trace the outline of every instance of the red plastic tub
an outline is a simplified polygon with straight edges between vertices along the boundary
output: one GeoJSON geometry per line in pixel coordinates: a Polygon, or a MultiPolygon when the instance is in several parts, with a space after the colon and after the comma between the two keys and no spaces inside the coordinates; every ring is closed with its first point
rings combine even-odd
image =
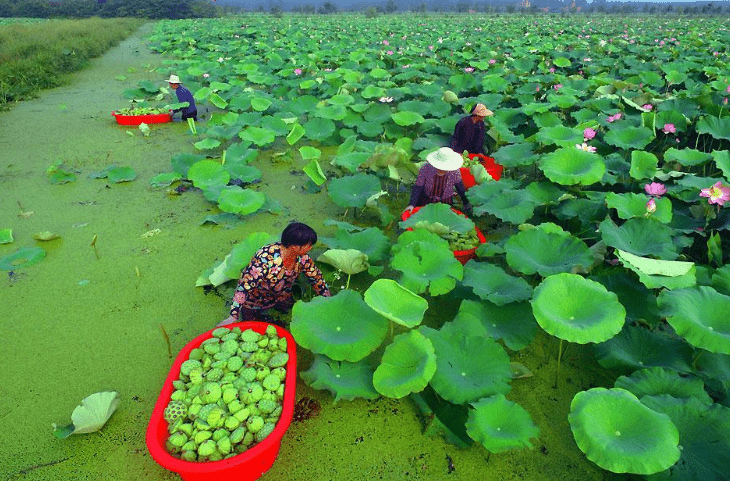
{"type": "MultiPolygon", "coordinates": [[[[497,181],[501,178],[503,171],[503,166],[496,163],[494,158],[486,156],[482,154],[469,154],[469,158],[473,159],[477,157],[481,158],[480,162],[491,176],[497,181]]],[[[463,167],[460,170],[462,180],[466,189],[468,189],[476,185],[476,181],[469,168],[463,167]]]]}
{"type": "Polygon", "coordinates": [[[118,114],[117,112],[112,112],[111,115],[114,116],[118,124],[123,125],[138,125],[142,123],[148,124],[157,123],[164,123],[172,121],[172,112],[160,114],[141,115],[137,116],[125,115],[118,114]]]}
{"type": "MultiPolygon", "coordinates": [[[[212,337],[213,329],[192,340],[180,351],[169,372],[155,406],[146,432],[146,444],[153,458],[161,467],[177,473],[186,481],[255,481],[272,466],[278,454],[283,436],[291,423],[295,401],[296,369],[296,344],[290,333],[276,325],[278,336],[287,338],[287,351],[289,355],[282,412],[281,416],[273,432],[261,442],[245,452],[231,458],[210,462],[188,462],[175,457],[167,452],[165,445],[168,435],[168,424],[164,419],[163,415],[174,389],[172,382],[178,378],[181,364],[188,359],[190,352],[204,341],[212,337]]],[[[239,327],[243,330],[252,329],[259,333],[264,333],[269,324],[262,322],[241,322],[225,326],[230,328],[239,327]]]]}
{"type": "MultiPolygon", "coordinates": [[[[477,247],[467,250],[458,251],[454,251],[454,256],[463,264],[476,257],[476,251],[477,247]]],[[[414,214],[419,211],[421,207],[415,207],[412,211],[408,212],[403,212],[401,217],[402,221],[404,221],[414,214]]],[[[480,242],[482,244],[486,242],[486,238],[480,229],[475,225],[475,229],[480,242]]],[[[452,211],[462,216],[467,217],[464,213],[452,207],[452,211]]],[[[410,227],[406,230],[412,230],[410,227]]]]}

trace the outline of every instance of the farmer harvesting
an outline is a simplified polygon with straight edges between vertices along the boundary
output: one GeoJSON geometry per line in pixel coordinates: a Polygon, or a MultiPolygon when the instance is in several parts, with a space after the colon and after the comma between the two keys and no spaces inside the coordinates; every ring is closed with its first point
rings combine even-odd
{"type": "Polygon", "coordinates": [[[459,169],[463,164],[463,157],[448,147],[443,147],[427,155],[426,162],[420,169],[416,180],[412,188],[409,204],[405,211],[409,212],[415,207],[419,207],[431,203],[444,203],[451,204],[455,189],[462,201],[464,212],[471,213],[471,206],[466,197],[464,186],[459,169]]]}
{"type": "Polygon", "coordinates": [[[330,296],[330,292],[321,272],[307,253],[317,241],[317,233],[304,223],[294,222],[288,225],[281,234],[281,241],[263,246],[258,250],[246,268],[242,270],[240,279],[235,291],[229,317],[217,325],[221,326],[240,321],[249,321],[258,318],[267,318],[261,312],[266,309],[273,308],[281,312],[288,312],[294,304],[292,289],[300,274],[304,273],[317,295],[330,296]]]}
{"type": "Polygon", "coordinates": [[[470,116],[464,117],[457,122],[454,132],[451,138],[450,145],[451,149],[460,154],[466,150],[471,154],[485,154],[484,145],[486,133],[484,121],[484,117],[493,115],[492,111],[488,110],[484,104],[478,103],[473,108],[470,116]]]}
{"type": "Polygon", "coordinates": [[[190,90],[181,85],[179,77],[175,75],[170,75],[168,82],[170,86],[175,92],[178,102],[188,102],[189,106],[173,110],[173,112],[177,112],[182,111],[182,121],[191,118],[197,121],[197,108],[192,94],[190,90]]]}

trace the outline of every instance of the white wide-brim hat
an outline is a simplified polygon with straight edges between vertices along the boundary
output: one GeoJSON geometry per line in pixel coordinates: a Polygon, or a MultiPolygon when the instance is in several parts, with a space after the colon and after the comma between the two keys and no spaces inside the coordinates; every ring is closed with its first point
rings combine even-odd
{"type": "Polygon", "coordinates": [[[175,75],[170,75],[170,77],[167,81],[168,83],[172,83],[177,84],[181,83],[179,77],[175,75]]]}
{"type": "Polygon", "coordinates": [[[432,166],[439,170],[446,171],[454,171],[460,168],[463,164],[463,160],[462,156],[450,148],[448,147],[443,147],[427,155],[426,160],[432,166]]]}

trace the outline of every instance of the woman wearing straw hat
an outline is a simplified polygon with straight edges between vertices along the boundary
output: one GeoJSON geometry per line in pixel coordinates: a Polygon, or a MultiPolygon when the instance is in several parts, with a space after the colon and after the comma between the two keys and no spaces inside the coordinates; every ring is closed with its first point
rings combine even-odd
{"type": "Polygon", "coordinates": [[[191,118],[197,121],[197,108],[192,94],[190,90],[181,85],[179,77],[175,75],[170,75],[168,82],[170,86],[175,92],[178,102],[188,102],[189,106],[173,110],[173,112],[182,111],[182,121],[191,118]]]}
{"type": "Polygon", "coordinates": [[[459,169],[463,164],[463,157],[448,147],[443,147],[427,155],[426,162],[420,169],[416,180],[413,186],[409,203],[406,212],[429,203],[444,203],[451,204],[455,189],[462,201],[463,208],[466,213],[471,213],[471,206],[466,197],[464,186],[459,169]]]}
{"type": "Polygon", "coordinates": [[[486,132],[484,121],[484,117],[493,115],[493,112],[486,108],[484,104],[478,103],[472,110],[471,115],[463,118],[457,122],[455,129],[450,142],[451,149],[460,154],[467,150],[471,154],[486,154],[484,147],[486,132]]]}

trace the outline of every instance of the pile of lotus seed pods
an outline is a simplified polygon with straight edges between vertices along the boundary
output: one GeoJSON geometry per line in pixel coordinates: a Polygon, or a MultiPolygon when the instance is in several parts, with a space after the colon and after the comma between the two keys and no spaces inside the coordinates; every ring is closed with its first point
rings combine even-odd
{"type": "Polygon", "coordinates": [[[262,441],[273,431],[282,411],[288,356],[286,338],[278,336],[275,326],[269,324],[264,335],[250,329],[242,330],[239,326],[232,329],[222,327],[214,330],[211,337],[192,350],[188,359],[181,364],[179,379],[173,381],[174,391],[164,413],[164,418],[168,423],[170,434],[166,442],[168,452],[186,461],[216,461],[240,454],[262,441]]]}

